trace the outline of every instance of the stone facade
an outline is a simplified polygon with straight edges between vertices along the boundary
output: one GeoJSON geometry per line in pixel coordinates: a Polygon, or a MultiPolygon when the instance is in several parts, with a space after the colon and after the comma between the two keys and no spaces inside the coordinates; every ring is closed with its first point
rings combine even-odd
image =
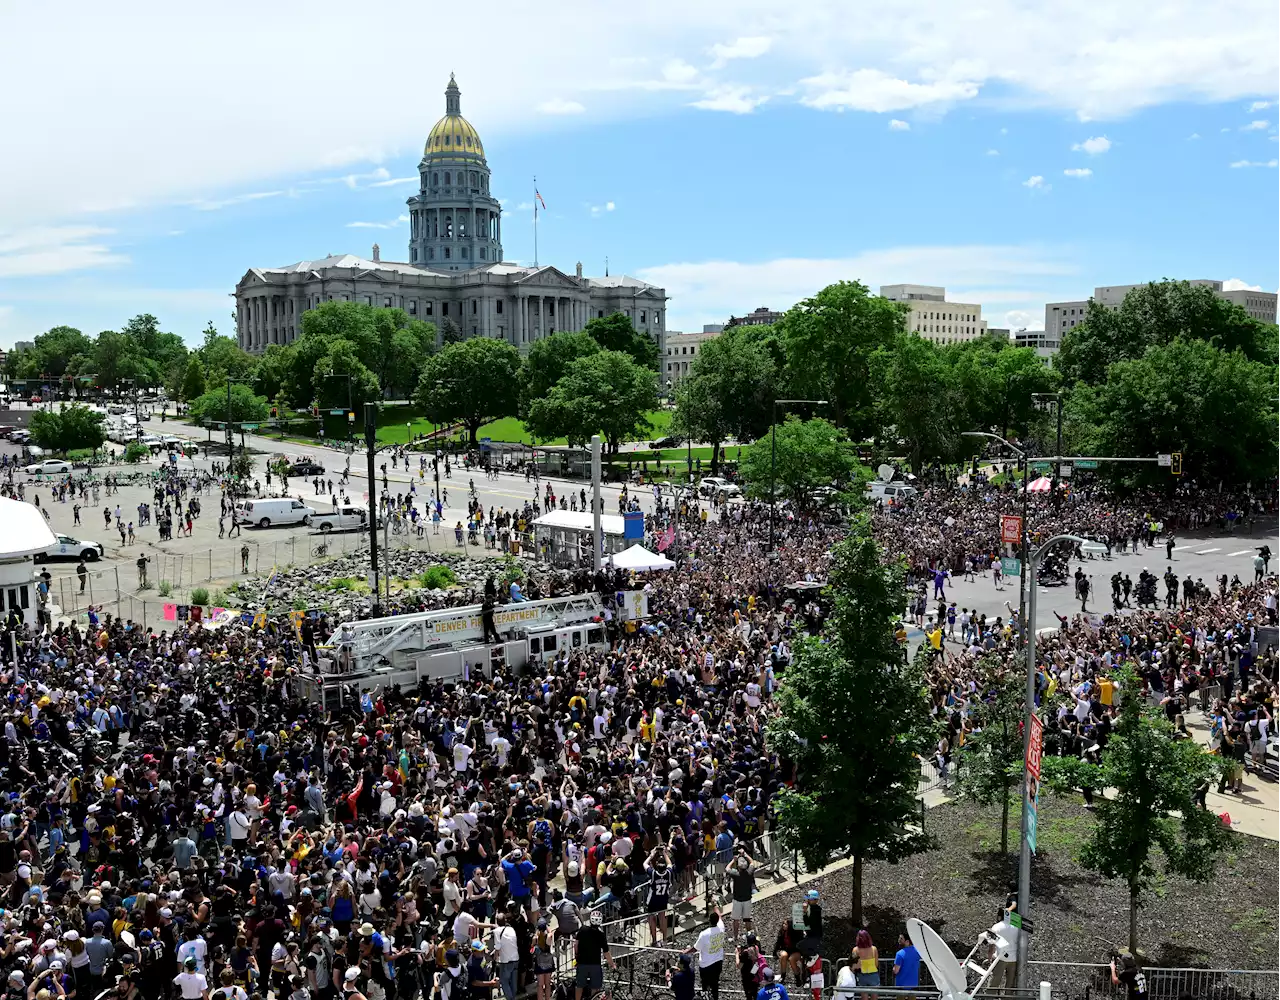
{"type": "Polygon", "coordinates": [[[460,92],[452,77],[446,92],[446,114],[431,130],[419,168],[420,192],[408,201],[410,220],[409,262],[383,261],[377,244],[368,259],[345,253],[278,268],[251,268],[236,286],[237,337],[241,347],[256,354],[273,344],[290,344],[301,332],[301,315],[325,301],[348,301],[402,309],[411,317],[441,324],[450,318],[466,337],[481,336],[506,340],[521,349],[549,333],[581,330],[588,320],[617,312],[628,315],[636,329],[653,337],[663,357],[667,298],[664,289],[627,276],[585,277],[580,262],[571,275],[551,266],[530,267],[501,260],[501,205],[490,193],[490,174],[477,131],[460,115],[460,92]]]}

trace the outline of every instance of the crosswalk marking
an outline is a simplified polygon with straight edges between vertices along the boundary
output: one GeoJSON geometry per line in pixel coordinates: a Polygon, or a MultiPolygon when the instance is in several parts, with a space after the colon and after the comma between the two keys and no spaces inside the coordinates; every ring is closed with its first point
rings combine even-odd
{"type": "Polygon", "coordinates": [[[1228,557],[1234,557],[1247,554],[1251,551],[1253,551],[1249,549],[1245,549],[1234,552],[1228,554],[1228,557]]]}
{"type": "Polygon", "coordinates": [[[1196,554],[1208,554],[1220,551],[1220,547],[1215,547],[1202,550],[1198,550],[1196,554]]]}

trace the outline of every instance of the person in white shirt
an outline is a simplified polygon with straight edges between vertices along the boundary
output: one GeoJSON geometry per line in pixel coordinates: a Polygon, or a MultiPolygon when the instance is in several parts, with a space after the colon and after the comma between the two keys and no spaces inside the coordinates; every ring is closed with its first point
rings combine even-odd
{"type": "Polygon", "coordinates": [[[467,771],[469,758],[474,752],[475,748],[466,744],[460,740],[453,745],[454,771],[460,775],[467,771]]]}
{"type": "Polygon", "coordinates": [[[492,937],[499,982],[505,1000],[515,1000],[517,989],[517,980],[519,964],[519,951],[517,935],[514,929],[507,924],[505,914],[499,912],[495,918],[495,926],[492,937]]]}
{"type": "Polygon", "coordinates": [[[699,972],[703,991],[714,1000],[719,1000],[719,979],[723,964],[725,935],[719,914],[713,909],[709,916],[707,926],[700,932],[695,945],[699,958],[699,972]]]}
{"type": "Polygon", "coordinates": [[[174,985],[178,987],[182,1000],[208,1000],[208,986],[206,977],[196,971],[196,962],[194,958],[187,958],[184,964],[184,971],[178,974],[173,980],[174,985]]]}

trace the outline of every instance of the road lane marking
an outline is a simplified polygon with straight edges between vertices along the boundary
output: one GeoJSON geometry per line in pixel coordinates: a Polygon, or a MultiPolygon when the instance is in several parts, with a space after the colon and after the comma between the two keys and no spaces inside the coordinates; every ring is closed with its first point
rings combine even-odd
{"type": "Polygon", "coordinates": [[[1250,549],[1247,549],[1234,552],[1228,554],[1228,557],[1236,557],[1241,555],[1245,555],[1254,550],[1250,549]]]}
{"type": "Polygon", "coordinates": [[[1208,554],[1216,552],[1221,551],[1220,547],[1215,547],[1202,550],[1199,550],[1195,553],[1201,555],[1208,554]]]}

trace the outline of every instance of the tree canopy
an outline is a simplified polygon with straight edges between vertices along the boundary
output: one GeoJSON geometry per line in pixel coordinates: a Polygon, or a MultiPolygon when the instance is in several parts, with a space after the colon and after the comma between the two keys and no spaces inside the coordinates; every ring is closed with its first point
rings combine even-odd
{"type": "Polygon", "coordinates": [[[62,404],[55,410],[36,410],[31,414],[30,428],[32,439],[38,446],[54,452],[64,453],[78,449],[99,449],[106,438],[104,415],[79,404],[62,404]]]}
{"type": "Polygon", "coordinates": [[[228,391],[226,386],[209,390],[188,405],[192,417],[199,421],[208,422],[258,423],[266,420],[269,412],[268,399],[255,394],[250,386],[243,384],[233,384],[230,388],[230,403],[228,407],[228,391]]]}
{"type": "Polygon", "coordinates": [[[770,499],[770,487],[776,470],[776,498],[789,499],[802,506],[810,505],[817,490],[829,488],[847,489],[858,465],[852,446],[842,431],[824,419],[801,420],[792,416],[776,427],[776,447],[771,434],[766,434],[743,449],[738,472],[749,497],[765,500],[770,499]]]}
{"type": "Polygon", "coordinates": [[[652,370],[636,363],[627,353],[605,350],[577,358],[545,396],[531,403],[527,422],[531,430],[541,438],[565,437],[573,444],[585,444],[593,434],[599,433],[607,442],[610,453],[616,453],[624,438],[643,432],[649,426],[645,414],[657,406],[656,375],[652,370]]]}
{"type": "Polygon", "coordinates": [[[522,365],[521,378],[520,412],[522,417],[527,417],[530,407],[534,401],[545,397],[578,359],[598,353],[601,349],[595,339],[585,332],[559,332],[532,343],[522,365]]]}
{"type": "Polygon", "coordinates": [[[466,427],[471,445],[476,445],[478,429],[487,422],[516,413],[521,359],[515,347],[504,341],[477,337],[446,346],[425,363],[414,397],[428,419],[438,422],[462,421],[466,427]]]}
{"type": "Polygon", "coordinates": [[[796,765],[796,788],[782,788],[777,799],[779,832],[785,845],[798,849],[812,871],[827,864],[837,852],[846,851],[853,857],[852,926],[862,927],[862,872],[866,860],[895,861],[930,848],[931,840],[918,826],[919,753],[924,753],[932,737],[924,676],[917,665],[904,663],[893,631],[905,598],[902,567],[885,564],[866,515],[857,516],[846,539],[833,548],[829,582],[834,608],[821,637],[798,640],[785,682],[776,695],[780,715],[768,724],[769,746],[796,765]]]}
{"type": "Polygon", "coordinates": [[[597,342],[603,350],[626,353],[638,364],[656,371],[658,367],[658,345],[652,337],[636,330],[630,318],[621,312],[614,312],[602,317],[591,318],[584,326],[584,332],[597,342]]]}

